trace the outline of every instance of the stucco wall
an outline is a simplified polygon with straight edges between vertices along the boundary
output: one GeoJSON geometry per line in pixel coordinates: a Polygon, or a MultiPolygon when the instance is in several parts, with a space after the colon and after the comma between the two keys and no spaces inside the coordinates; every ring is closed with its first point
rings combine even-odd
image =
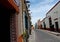
{"type": "Polygon", "coordinates": [[[49,22],[47,17],[45,17],[45,19],[41,22],[42,26],[43,29],[44,27],[43,21],[44,23],[45,21],[46,27],[47,28],[49,28],[49,22]]]}
{"type": "Polygon", "coordinates": [[[45,19],[46,28],[49,28],[49,22],[47,16],[45,19]]]}
{"type": "Polygon", "coordinates": [[[51,17],[52,21],[52,24],[54,24],[54,28],[57,28],[55,26],[55,22],[58,21],[59,27],[60,29],[60,3],[52,9],[47,15],[47,18],[51,17]],[[58,20],[53,20],[57,18],[58,18],[58,20]]]}
{"type": "Polygon", "coordinates": [[[18,20],[18,36],[20,36],[23,32],[23,27],[22,23],[23,25],[22,20],[22,4],[21,0],[20,1],[20,5],[19,9],[18,20]]]}

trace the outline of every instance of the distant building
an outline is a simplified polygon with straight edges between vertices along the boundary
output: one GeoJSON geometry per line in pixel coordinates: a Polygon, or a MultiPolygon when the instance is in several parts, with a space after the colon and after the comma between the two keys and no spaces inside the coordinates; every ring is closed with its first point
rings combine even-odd
{"type": "Polygon", "coordinates": [[[46,29],[54,31],[60,32],[60,1],[59,1],[47,12],[46,17],[42,20],[42,24],[41,22],[43,28],[46,29]]]}
{"type": "Polygon", "coordinates": [[[35,25],[35,29],[38,29],[38,26],[36,22],[35,25]]]}
{"type": "Polygon", "coordinates": [[[41,29],[42,27],[40,19],[35,23],[35,29],[41,29]]]}
{"type": "Polygon", "coordinates": [[[40,19],[37,21],[38,29],[42,28],[41,22],[40,19]]]}
{"type": "Polygon", "coordinates": [[[49,29],[49,22],[47,17],[45,17],[41,22],[42,28],[50,30],[49,29]]]}
{"type": "Polygon", "coordinates": [[[33,24],[32,26],[31,24],[31,30],[35,29],[34,28],[33,24]]]}

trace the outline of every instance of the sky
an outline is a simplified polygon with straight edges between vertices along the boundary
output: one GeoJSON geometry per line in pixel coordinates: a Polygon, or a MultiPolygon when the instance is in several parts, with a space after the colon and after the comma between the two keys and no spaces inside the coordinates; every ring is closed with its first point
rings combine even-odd
{"type": "Polygon", "coordinates": [[[41,20],[45,17],[47,12],[59,1],[57,0],[29,0],[30,2],[30,7],[31,19],[33,25],[40,19],[41,20]]]}

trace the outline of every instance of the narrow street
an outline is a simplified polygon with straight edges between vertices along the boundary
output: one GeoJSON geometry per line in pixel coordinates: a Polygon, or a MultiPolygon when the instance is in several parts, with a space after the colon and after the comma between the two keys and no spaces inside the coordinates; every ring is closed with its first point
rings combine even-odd
{"type": "Polygon", "coordinates": [[[0,24],[2,25],[0,27],[1,29],[0,28],[1,36],[0,38],[3,39],[0,41],[5,42],[60,42],[60,0],[0,0],[0,22],[1,20],[0,24]]]}
{"type": "MultiPolygon", "coordinates": [[[[33,42],[60,42],[60,39],[57,37],[56,36],[52,35],[46,31],[43,30],[38,30],[38,29],[37,30],[34,30],[35,35],[32,33],[32,35],[34,35],[34,38],[32,37],[32,40],[33,42]],[[35,38],[35,39],[34,38],[35,38]],[[35,40],[35,41],[34,41],[35,40]]],[[[32,41],[30,40],[30,42],[32,41]]],[[[60,36],[59,37],[60,37],[60,36]]]]}

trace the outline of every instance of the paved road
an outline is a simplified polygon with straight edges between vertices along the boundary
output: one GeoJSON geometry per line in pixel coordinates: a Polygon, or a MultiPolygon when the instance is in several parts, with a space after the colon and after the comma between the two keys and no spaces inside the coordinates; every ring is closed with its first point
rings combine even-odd
{"type": "Polygon", "coordinates": [[[51,35],[45,31],[39,30],[34,30],[35,32],[35,42],[60,42],[60,39],[52,35],[51,35]]]}

